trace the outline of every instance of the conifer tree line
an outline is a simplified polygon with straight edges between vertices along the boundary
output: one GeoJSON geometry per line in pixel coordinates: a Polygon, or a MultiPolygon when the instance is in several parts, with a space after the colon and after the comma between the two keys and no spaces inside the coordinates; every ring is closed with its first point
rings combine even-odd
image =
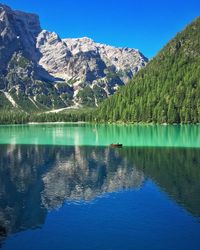
{"type": "Polygon", "coordinates": [[[142,122],[147,123],[166,123],[170,124],[177,123],[200,123],[200,18],[197,18],[194,22],[187,27],[173,39],[160,51],[156,57],[152,59],[144,69],[140,70],[128,84],[120,89],[112,96],[106,100],[96,109],[83,109],[75,111],[70,111],[58,113],[33,113],[29,114],[24,112],[3,110],[0,113],[0,124],[36,122],[75,122],[79,121],[98,122],[125,122],[138,123],[142,122]]]}
{"type": "Polygon", "coordinates": [[[127,86],[123,87],[113,96],[105,101],[97,111],[96,116],[96,121],[109,121],[113,122],[117,121],[132,122],[145,122],[168,123],[200,123],[200,18],[198,18],[182,32],[180,33],[164,47],[158,55],[142,70],[137,74],[127,86]]]}
{"type": "Polygon", "coordinates": [[[85,122],[88,121],[92,121],[92,115],[91,111],[86,112],[84,111],[73,111],[65,113],[33,113],[29,114],[24,112],[2,111],[0,113],[0,124],[23,124],[35,122],[37,123],[44,122],[76,122],[81,121],[85,122]]]}

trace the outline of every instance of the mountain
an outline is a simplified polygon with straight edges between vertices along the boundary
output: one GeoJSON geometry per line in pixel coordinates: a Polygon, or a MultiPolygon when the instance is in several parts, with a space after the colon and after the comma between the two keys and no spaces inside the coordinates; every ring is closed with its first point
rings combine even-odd
{"type": "Polygon", "coordinates": [[[102,44],[96,43],[91,39],[87,38],[73,39],[61,39],[55,32],[51,32],[41,29],[38,15],[13,10],[9,7],[0,3],[0,105],[0,109],[17,109],[27,111],[34,111],[55,109],[76,106],[97,106],[104,99],[111,95],[121,86],[127,83],[133,76],[137,72],[147,64],[148,59],[135,49],[123,48],[116,48],[102,44]]]}
{"type": "Polygon", "coordinates": [[[172,123],[200,123],[200,17],[195,20],[173,39],[160,51],[156,57],[149,62],[147,66],[138,73],[126,86],[122,88],[113,96],[104,102],[98,109],[95,115],[95,121],[104,121],[143,122],[172,123]]]}

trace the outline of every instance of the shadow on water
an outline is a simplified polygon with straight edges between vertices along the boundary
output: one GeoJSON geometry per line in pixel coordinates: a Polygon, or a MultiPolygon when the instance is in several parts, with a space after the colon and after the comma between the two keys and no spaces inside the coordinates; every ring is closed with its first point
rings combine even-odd
{"type": "Polygon", "coordinates": [[[106,147],[74,146],[49,146],[27,145],[0,145],[0,241],[5,238],[8,234],[15,233],[23,230],[40,227],[44,224],[47,214],[50,209],[59,208],[67,201],[82,201],[89,202],[100,196],[117,191],[137,188],[142,188],[146,178],[150,178],[175,200],[179,204],[183,205],[189,212],[195,216],[200,216],[200,149],[150,148],[138,148],[126,147],[119,149],[106,147]]]}
{"type": "Polygon", "coordinates": [[[190,148],[186,149],[182,148],[181,149],[169,148],[128,148],[122,152],[121,150],[121,154],[128,160],[132,162],[138,168],[136,169],[143,172],[145,176],[151,178],[155,183],[178,203],[182,205],[191,213],[195,216],[200,217],[200,150],[190,148]]]}
{"type": "Polygon", "coordinates": [[[6,238],[7,234],[6,228],[5,227],[0,225],[0,248],[2,245],[2,243],[5,238],[6,238]]]}

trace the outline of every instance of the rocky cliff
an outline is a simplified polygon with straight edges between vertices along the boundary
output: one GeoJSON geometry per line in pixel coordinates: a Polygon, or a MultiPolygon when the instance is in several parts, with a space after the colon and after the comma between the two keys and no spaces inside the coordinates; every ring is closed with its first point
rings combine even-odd
{"type": "Polygon", "coordinates": [[[18,108],[27,111],[47,110],[52,109],[70,107],[91,106],[98,105],[101,101],[111,95],[122,85],[126,84],[134,75],[138,71],[145,66],[148,60],[137,49],[121,48],[117,48],[98,43],[89,38],[69,39],[61,39],[55,32],[51,32],[41,29],[39,19],[37,15],[22,12],[13,10],[7,6],[0,4],[0,109],[11,108],[18,108]]]}

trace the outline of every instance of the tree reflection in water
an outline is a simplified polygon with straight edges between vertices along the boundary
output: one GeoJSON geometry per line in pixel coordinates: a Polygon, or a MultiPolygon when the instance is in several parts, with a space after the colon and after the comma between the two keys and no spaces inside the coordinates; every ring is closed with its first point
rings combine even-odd
{"type": "Polygon", "coordinates": [[[60,207],[64,202],[69,201],[89,202],[97,197],[110,193],[122,190],[138,188],[142,187],[146,178],[150,178],[171,196],[178,203],[182,205],[195,216],[200,216],[200,149],[151,148],[141,148],[125,147],[121,149],[105,147],[83,146],[79,147],[75,146],[48,146],[26,145],[0,145],[0,238],[4,238],[8,234],[32,228],[36,228],[44,224],[48,210],[60,207]]]}

